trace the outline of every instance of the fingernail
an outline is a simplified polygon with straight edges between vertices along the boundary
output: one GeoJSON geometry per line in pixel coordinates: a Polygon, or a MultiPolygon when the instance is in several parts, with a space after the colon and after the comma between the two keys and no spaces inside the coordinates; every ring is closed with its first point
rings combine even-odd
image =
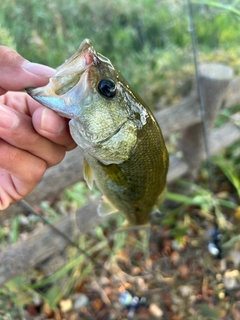
{"type": "Polygon", "coordinates": [[[49,109],[45,108],[42,113],[41,122],[41,129],[48,132],[55,134],[59,134],[60,133],[65,129],[66,125],[66,124],[63,118],[62,118],[53,111],[49,109]]]}
{"type": "Polygon", "coordinates": [[[11,129],[15,128],[18,124],[19,123],[19,119],[15,112],[11,109],[5,106],[1,105],[0,106],[0,127],[6,129],[11,129]]]}
{"type": "Polygon", "coordinates": [[[27,61],[23,64],[23,68],[27,71],[31,73],[39,76],[48,77],[48,78],[55,74],[55,69],[52,68],[41,64],[36,63],[32,63],[28,61],[27,61]]]}

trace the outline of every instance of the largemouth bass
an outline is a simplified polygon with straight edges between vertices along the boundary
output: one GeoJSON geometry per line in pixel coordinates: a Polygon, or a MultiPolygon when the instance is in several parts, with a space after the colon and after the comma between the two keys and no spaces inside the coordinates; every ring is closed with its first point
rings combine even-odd
{"type": "Polygon", "coordinates": [[[49,84],[43,87],[26,90],[32,97],[43,105],[55,111],[62,116],[71,119],[69,123],[71,135],[75,141],[83,150],[85,159],[84,164],[84,178],[91,189],[94,181],[104,196],[97,210],[101,215],[118,211],[124,215],[126,219],[125,227],[148,224],[149,216],[155,205],[162,201],[165,192],[168,167],[168,154],[160,128],[153,115],[141,98],[137,95],[108,59],[95,51],[90,41],[86,39],[81,44],[78,50],[73,56],[57,69],[55,75],[50,79],[49,84]]]}

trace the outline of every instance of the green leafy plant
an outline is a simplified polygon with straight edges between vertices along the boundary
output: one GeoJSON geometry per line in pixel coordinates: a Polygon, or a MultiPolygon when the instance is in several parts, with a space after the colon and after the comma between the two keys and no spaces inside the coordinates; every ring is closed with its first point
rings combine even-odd
{"type": "Polygon", "coordinates": [[[187,190],[191,190],[189,195],[182,195],[177,193],[167,192],[167,199],[173,201],[177,202],[183,205],[192,205],[199,206],[204,214],[208,214],[213,213],[216,217],[218,225],[221,229],[227,228],[228,224],[223,214],[222,207],[225,207],[229,209],[236,209],[237,205],[230,200],[219,198],[213,194],[210,190],[202,187],[198,185],[181,180],[177,182],[187,190]]]}
{"type": "Polygon", "coordinates": [[[239,201],[240,199],[240,177],[239,175],[234,168],[233,161],[231,160],[226,159],[222,157],[215,157],[214,160],[214,164],[218,166],[224,174],[229,180],[234,187],[238,195],[239,201]]]}

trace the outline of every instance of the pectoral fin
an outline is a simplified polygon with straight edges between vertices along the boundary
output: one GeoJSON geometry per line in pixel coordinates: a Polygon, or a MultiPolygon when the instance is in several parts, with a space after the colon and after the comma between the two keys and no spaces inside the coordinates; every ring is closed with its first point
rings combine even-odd
{"type": "Polygon", "coordinates": [[[100,216],[102,216],[115,213],[119,211],[108,201],[108,200],[104,195],[101,200],[101,201],[98,206],[97,211],[100,216]]]}
{"type": "Polygon", "coordinates": [[[88,163],[84,157],[83,173],[84,177],[84,178],[89,188],[92,190],[93,186],[93,183],[94,179],[92,171],[88,163]]]}
{"type": "Polygon", "coordinates": [[[114,233],[129,231],[135,230],[139,230],[144,229],[144,230],[150,228],[150,223],[148,223],[141,225],[133,225],[128,222],[130,221],[125,220],[121,226],[114,231],[114,233]]]}

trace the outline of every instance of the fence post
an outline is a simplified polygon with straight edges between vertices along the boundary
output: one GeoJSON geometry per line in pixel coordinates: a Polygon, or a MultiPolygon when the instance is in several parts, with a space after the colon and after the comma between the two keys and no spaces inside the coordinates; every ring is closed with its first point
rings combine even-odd
{"type": "MultiPolygon", "coordinates": [[[[225,94],[228,86],[233,76],[233,69],[224,65],[211,63],[199,65],[199,80],[201,88],[202,97],[205,110],[206,126],[208,135],[213,126],[217,115],[223,103],[225,94]]],[[[203,127],[201,122],[188,127],[183,132],[179,146],[185,160],[189,168],[187,175],[189,179],[193,180],[196,178],[197,172],[202,162],[206,157],[204,144],[203,127]]]]}

